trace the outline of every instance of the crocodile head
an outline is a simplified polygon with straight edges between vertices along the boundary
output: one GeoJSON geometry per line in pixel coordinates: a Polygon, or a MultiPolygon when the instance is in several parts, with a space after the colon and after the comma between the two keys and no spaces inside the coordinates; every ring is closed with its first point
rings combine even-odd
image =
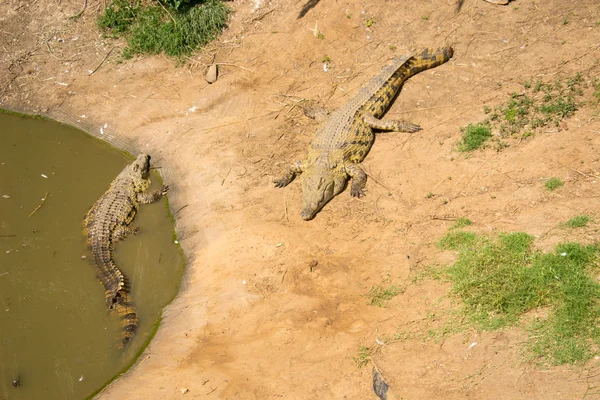
{"type": "Polygon", "coordinates": [[[302,173],[302,205],[301,218],[307,221],[313,219],[318,212],[332,199],[344,189],[348,177],[338,169],[320,165],[316,165],[302,173]]]}
{"type": "Polygon", "coordinates": [[[135,161],[130,165],[132,175],[136,178],[147,180],[149,176],[150,164],[150,159],[151,159],[150,155],[144,154],[139,154],[135,161]]]}

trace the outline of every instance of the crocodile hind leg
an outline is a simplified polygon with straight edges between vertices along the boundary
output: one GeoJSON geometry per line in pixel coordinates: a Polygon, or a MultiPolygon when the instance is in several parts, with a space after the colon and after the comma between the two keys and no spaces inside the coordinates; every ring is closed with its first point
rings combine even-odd
{"type": "Polygon", "coordinates": [[[120,240],[124,239],[126,237],[131,234],[135,234],[139,233],[139,228],[122,225],[117,227],[116,227],[113,233],[113,243],[115,243],[120,240]]]}
{"type": "Polygon", "coordinates": [[[155,202],[159,200],[165,195],[166,195],[169,189],[168,185],[163,187],[155,191],[148,193],[144,192],[138,193],[137,198],[138,202],[144,204],[149,204],[155,202]]]}
{"type": "Polygon", "coordinates": [[[302,161],[297,161],[297,162],[289,166],[287,173],[279,179],[274,179],[273,182],[275,186],[280,188],[287,186],[291,182],[292,182],[295,176],[302,173],[304,168],[302,161]]]}
{"type": "Polygon", "coordinates": [[[406,132],[411,133],[416,132],[422,129],[419,125],[414,124],[407,121],[399,120],[385,120],[379,119],[371,114],[364,113],[363,118],[364,122],[372,128],[375,129],[385,131],[391,131],[406,132]]]}
{"type": "Polygon", "coordinates": [[[348,163],[344,165],[346,172],[352,179],[351,190],[350,192],[351,196],[359,198],[364,195],[364,189],[366,185],[367,180],[367,176],[365,172],[355,163],[348,163]]]}

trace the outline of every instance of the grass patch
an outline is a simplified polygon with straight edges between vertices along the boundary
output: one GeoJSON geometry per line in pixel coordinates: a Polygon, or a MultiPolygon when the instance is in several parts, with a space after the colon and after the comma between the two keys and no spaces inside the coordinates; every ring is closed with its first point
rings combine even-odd
{"type": "Polygon", "coordinates": [[[544,185],[549,191],[553,191],[560,187],[564,185],[564,183],[561,179],[554,177],[547,180],[544,185]]]}
{"type": "Polygon", "coordinates": [[[128,45],[123,52],[124,58],[129,58],[135,54],[153,54],[164,53],[170,56],[180,58],[190,54],[199,47],[215,39],[220,32],[225,28],[229,9],[220,0],[192,1],[182,1],[176,0],[168,1],[166,5],[160,5],[154,2],[150,3],[139,0],[113,0],[106,8],[98,20],[99,27],[112,37],[123,37],[127,39],[128,45]]]}
{"type": "Polygon", "coordinates": [[[469,152],[481,147],[492,135],[489,125],[485,123],[480,123],[478,124],[469,124],[467,127],[461,128],[462,135],[458,147],[459,151],[464,152],[469,152]]]}
{"type": "Polygon", "coordinates": [[[370,298],[369,304],[379,307],[385,307],[387,302],[402,292],[402,291],[399,287],[392,285],[384,288],[382,284],[371,288],[367,296],[370,298]]]}
{"type": "Polygon", "coordinates": [[[455,223],[450,229],[457,229],[472,225],[472,221],[465,217],[461,217],[463,218],[459,218],[455,223]]]}
{"type": "Polygon", "coordinates": [[[557,245],[553,252],[545,253],[534,251],[532,247],[534,238],[526,233],[519,232],[499,235],[496,239],[462,232],[450,232],[439,243],[440,247],[458,251],[458,261],[446,270],[446,275],[452,284],[452,293],[464,302],[462,310],[470,325],[486,331],[514,325],[520,321],[527,322],[530,336],[527,346],[532,357],[554,364],[576,363],[588,361],[593,354],[593,346],[600,345],[600,285],[592,276],[598,273],[597,256],[599,248],[595,246],[586,246],[576,243],[564,243],[557,245]],[[548,309],[548,317],[528,321],[522,317],[525,313],[540,308],[548,309]]]}
{"type": "Polygon", "coordinates": [[[565,223],[565,226],[571,228],[578,228],[586,226],[589,222],[591,218],[587,215],[579,215],[574,217],[565,223]]]}
{"type": "Polygon", "coordinates": [[[458,231],[454,232],[451,232],[442,238],[438,244],[441,249],[453,249],[455,250],[463,247],[472,245],[477,239],[476,234],[469,232],[458,231]]]}

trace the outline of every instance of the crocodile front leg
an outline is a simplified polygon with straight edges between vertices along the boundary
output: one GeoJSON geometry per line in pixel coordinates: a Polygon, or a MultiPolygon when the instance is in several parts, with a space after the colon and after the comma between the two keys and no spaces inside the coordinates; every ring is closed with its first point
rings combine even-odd
{"type": "Polygon", "coordinates": [[[365,113],[363,117],[364,122],[372,128],[375,129],[385,131],[391,131],[406,132],[411,133],[416,132],[422,129],[420,126],[403,120],[382,120],[377,118],[371,114],[365,113]]]}
{"type": "Polygon", "coordinates": [[[364,195],[364,189],[366,185],[367,180],[367,176],[365,172],[360,168],[358,164],[354,163],[348,163],[344,165],[346,172],[352,179],[351,191],[350,192],[351,196],[359,198],[364,195]]]}
{"type": "Polygon", "coordinates": [[[302,173],[304,169],[302,161],[299,161],[289,166],[287,173],[282,177],[278,179],[274,179],[273,182],[275,186],[280,188],[286,186],[293,181],[294,177],[302,173]]]}
{"type": "Polygon", "coordinates": [[[165,195],[166,195],[169,189],[169,187],[167,186],[163,186],[162,188],[155,191],[149,193],[143,192],[138,193],[137,195],[137,199],[139,203],[144,204],[149,204],[155,202],[159,200],[165,195]]]}

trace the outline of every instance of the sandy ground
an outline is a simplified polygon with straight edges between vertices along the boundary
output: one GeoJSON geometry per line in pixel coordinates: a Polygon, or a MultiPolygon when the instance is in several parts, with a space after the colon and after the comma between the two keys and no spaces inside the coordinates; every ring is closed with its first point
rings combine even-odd
{"type": "Polygon", "coordinates": [[[505,7],[467,0],[458,15],[453,0],[403,1],[236,1],[229,3],[235,10],[227,33],[183,67],[162,56],[120,61],[121,42],[103,38],[94,25],[103,1],[89,0],[80,19],[72,20],[85,3],[81,0],[33,1],[8,0],[0,3],[0,107],[50,116],[83,128],[131,150],[149,152],[165,174],[178,235],[189,262],[181,292],[165,312],[164,323],[136,366],[97,397],[101,399],[266,399],[373,399],[371,365],[377,365],[398,397],[413,399],[548,399],[598,398],[597,360],[583,367],[546,368],[523,362],[521,348],[527,334],[517,329],[485,334],[471,330],[440,341],[405,340],[378,346],[375,339],[403,330],[421,333],[439,325],[450,303],[447,285],[437,281],[409,282],[427,264],[451,261],[452,255],[438,251],[434,244],[460,216],[472,219],[475,232],[525,231],[539,237],[537,245],[545,249],[562,240],[597,241],[597,222],[575,235],[556,226],[577,214],[587,214],[598,220],[599,109],[585,106],[559,131],[552,129],[497,152],[490,148],[465,157],[454,149],[462,126],[484,119],[483,106],[500,104],[527,79],[552,79],[580,72],[587,78],[600,75],[600,8],[597,1],[516,1],[505,7]],[[300,220],[300,187],[296,182],[284,189],[274,189],[271,182],[290,163],[302,157],[317,123],[303,116],[299,106],[307,98],[331,108],[339,107],[391,58],[419,48],[452,45],[456,54],[449,63],[409,79],[387,116],[408,119],[425,128],[416,134],[388,133],[380,135],[363,165],[370,177],[365,198],[352,199],[347,191],[332,201],[312,222],[300,220]],[[368,290],[385,282],[408,287],[384,308],[369,306],[368,290]],[[354,360],[361,345],[379,347],[369,366],[358,370],[354,360]],[[221,78],[211,86],[202,78],[213,54],[221,65],[221,78]],[[555,176],[565,180],[565,186],[551,193],[542,187],[545,179],[555,176]],[[331,69],[324,71],[322,59],[329,56],[331,69]],[[314,28],[323,33],[323,40],[314,36],[314,28]]]}

